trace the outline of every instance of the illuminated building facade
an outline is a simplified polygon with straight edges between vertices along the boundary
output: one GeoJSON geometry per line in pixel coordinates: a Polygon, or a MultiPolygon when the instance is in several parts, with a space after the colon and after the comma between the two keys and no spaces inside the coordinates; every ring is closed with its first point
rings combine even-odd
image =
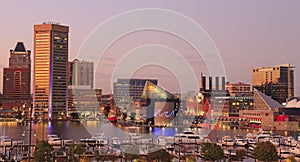
{"type": "Polygon", "coordinates": [[[239,96],[247,96],[252,95],[251,89],[251,85],[250,84],[240,83],[242,82],[235,83],[231,83],[227,82],[226,85],[226,89],[228,92],[230,96],[234,96],[238,97],[239,96]]]}
{"type": "Polygon", "coordinates": [[[208,88],[206,84],[207,82],[207,77],[205,76],[201,76],[201,83],[200,90],[197,96],[198,108],[198,114],[203,116],[206,117],[211,118],[215,116],[223,116],[227,114],[228,116],[229,112],[228,102],[223,98],[229,95],[228,94],[225,89],[225,77],[221,77],[221,87],[219,83],[220,82],[219,77],[215,77],[215,84],[213,87],[213,77],[209,76],[208,79],[208,88]]]}
{"type": "Polygon", "coordinates": [[[282,104],[287,102],[286,101],[286,100],[294,96],[294,67],[290,66],[290,64],[285,64],[281,65],[270,67],[257,68],[252,70],[252,87],[256,89],[271,97],[278,102],[282,104]]]}
{"type": "Polygon", "coordinates": [[[149,81],[155,85],[157,85],[158,81],[159,80],[151,79],[118,79],[113,85],[113,96],[117,107],[124,109],[127,109],[128,105],[134,103],[132,102],[136,102],[140,101],[146,82],[149,81]]]}
{"type": "Polygon", "coordinates": [[[81,86],[68,86],[68,110],[69,116],[75,113],[77,113],[84,117],[89,116],[95,116],[99,113],[101,112],[101,102],[102,90],[100,89],[91,89],[89,85],[81,86]]]}
{"type": "Polygon", "coordinates": [[[74,59],[73,61],[68,63],[69,65],[69,85],[89,85],[91,89],[93,89],[94,81],[94,66],[93,62],[81,61],[77,60],[79,59],[74,59]]]}
{"type": "Polygon", "coordinates": [[[175,118],[180,106],[180,102],[179,98],[153,83],[147,80],[141,97],[141,103],[142,109],[146,109],[146,120],[147,124],[152,125],[160,126],[164,126],[168,125],[169,126],[178,124],[178,120],[179,119],[175,118]]]}
{"type": "Polygon", "coordinates": [[[69,27],[51,23],[44,23],[42,24],[34,25],[34,67],[33,102],[34,110],[36,117],[41,117],[55,120],[58,119],[65,119],[67,115],[67,75],[68,53],[68,37],[69,27]]]}
{"type": "Polygon", "coordinates": [[[239,116],[240,120],[247,121],[248,121],[248,127],[262,128],[264,130],[273,130],[294,131],[298,131],[298,121],[294,118],[297,114],[297,111],[291,110],[294,108],[286,108],[276,101],[263,93],[256,89],[253,90],[254,98],[254,106],[252,110],[240,110],[239,112],[239,116]]]}
{"type": "Polygon", "coordinates": [[[12,49],[10,50],[9,67],[10,68],[4,68],[3,83],[3,98],[2,103],[3,109],[8,109],[17,111],[18,110],[25,110],[25,108],[29,108],[31,105],[30,87],[31,81],[31,61],[30,57],[31,51],[26,49],[23,43],[24,42],[18,42],[14,50],[12,49]]]}

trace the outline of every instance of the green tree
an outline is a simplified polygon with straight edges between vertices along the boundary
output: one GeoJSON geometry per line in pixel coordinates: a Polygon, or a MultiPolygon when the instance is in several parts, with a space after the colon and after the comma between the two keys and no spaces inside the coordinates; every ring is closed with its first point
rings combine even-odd
{"type": "Polygon", "coordinates": [[[203,160],[207,160],[211,161],[220,160],[224,158],[224,154],[222,148],[215,143],[210,143],[206,142],[208,143],[203,143],[201,146],[201,152],[203,156],[203,160]]]}
{"type": "Polygon", "coordinates": [[[136,146],[127,146],[125,149],[124,153],[125,157],[125,161],[133,161],[134,159],[138,159],[139,157],[139,148],[136,146]]]}
{"type": "Polygon", "coordinates": [[[99,154],[99,151],[95,151],[94,154],[94,158],[97,162],[100,161],[104,162],[104,161],[108,160],[107,153],[106,151],[104,154],[99,154]]]}
{"type": "Polygon", "coordinates": [[[37,162],[51,162],[53,159],[53,155],[52,151],[54,150],[52,146],[47,142],[43,140],[44,141],[38,141],[34,154],[34,161],[37,162]]]}
{"type": "Polygon", "coordinates": [[[252,154],[254,157],[256,159],[260,161],[268,162],[273,161],[277,161],[277,152],[276,148],[271,142],[267,141],[265,142],[259,142],[255,148],[254,149],[252,154]]]}
{"type": "Polygon", "coordinates": [[[236,157],[235,155],[232,159],[236,161],[243,161],[244,158],[247,154],[246,150],[242,149],[237,149],[236,152],[236,157]]]}
{"type": "Polygon", "coordinates": [[[154,152],[149,153],[149,160],[151,161],[156,160],[158,162],[170,162],[171,160],[171,156],[167,151],[163,149],[160,149],[154,152]]]}
{"type": "Polygon", "coordinates": [[[108,155],[108,160],[114,162],[118,159],[119,159],[119,157],[115,155],[108,155]]]}
{"type": "Polygon", "coordinates": [[[85,145],[83,144],[75,144],[71,146],[70,153],[70,161],[75,162],[79,161],[75,156],[77,155],[78,157],[84,153],[85,151],[85,145]]]}

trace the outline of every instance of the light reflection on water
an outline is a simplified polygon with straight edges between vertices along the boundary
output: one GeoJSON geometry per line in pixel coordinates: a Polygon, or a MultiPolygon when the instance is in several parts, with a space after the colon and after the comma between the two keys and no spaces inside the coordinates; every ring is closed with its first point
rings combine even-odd
{"type": "MultiPolygon", "coordinates": [[[[76,122],[66,121],[57,121],[55,122],[33,123],[32,126],[33,129],[37,134],[38,139],[43,139],[43,134],[45,139],[47,134],[55,134],[66,139],[72,139],[77,141],[82,138],[87,137],[87,138],[97,133],[104,133],[106,137],[111,138],[116,136],[121,139],[125,139],[129,137],[129,133],[136,133],[146,135],[155,139],[159,136],[163,135],[166,136],[173,136],[174,134],[182,132],[185,128],[160,128],[152,127],[154,128],[134,127],[126,127],[109,123],[104,123],[97,121],[76,122]]],[[[198,128],[193,130],[201,135],[208,135],[210,139],[214,141],[218,138],[219,139],[224,136],[228,135],[233,137],[237,135],[245,136],[248,132],[255,132],[255,130],[243,129],[237,129],[224,125],[207,125],[202,128],[198,128]]],[[[15,122],[0,122],[0,136],[5,135],[9,136],[14,139],[19,139],[24,131],[28,132],[29,128],[29,124],[26,125],[15,122]]],[[[274,133],[285,136],[294,136],[297,140],[298,132],[275,131],[274,133]]]]}

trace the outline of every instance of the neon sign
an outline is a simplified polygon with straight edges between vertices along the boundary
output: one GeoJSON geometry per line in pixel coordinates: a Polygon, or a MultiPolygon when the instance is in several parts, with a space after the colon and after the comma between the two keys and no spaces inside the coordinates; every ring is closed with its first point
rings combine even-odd
{"type": "Polygon", "coordinates": [[[174,110],[169,113],[169,111],[165,111],[161,113],[160,110],[158,112],[154,114],[154,116],[158,117],[156,116],[163,117],[164,116],[168,118],[172,116],[175,116],[175,111],[174,110]]]}

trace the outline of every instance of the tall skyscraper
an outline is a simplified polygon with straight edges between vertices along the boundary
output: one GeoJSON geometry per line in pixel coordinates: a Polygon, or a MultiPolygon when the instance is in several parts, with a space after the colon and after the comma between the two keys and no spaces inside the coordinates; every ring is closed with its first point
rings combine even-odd
{"type": "Polygon", "coordinates": [[[72,85],[86,85],[90,86],[91,89],[93,89],[94,81],[94,73],[93,66],[94,66],[93,62],[81,61],[77,60],[79,59],[75,59],[71,62],[69,62],[69,84],[72,85]]]}
{"type": "Polygon", "coordinates": [[[9,67],[10,68],[4,68],[3,83],[3,98],[2,102],[3,106],[4,109],[19,110],[24,109],[30,107],[31,103],[30,91],[31,75],[30,77],[31,67],[31,61],[30,57],[31,51],[26,49],[23,43],[24,42],[18,42],[14,50],[12,49],[10,50],[9,67]]]}
{"type": "Polygon", "coordinates": [[[288,99],[294,96],[294,67],[290,66],[290,64],[284,64],[280,65],[271,67],[265,67],[253,69],[252,74],[252,83],[253,87],[267,95],[272,97],[273,99],[282,104],[286,102],[286,99],[288,99]]]}
{"type": "Polygon", "coordinates": [[[58,24],[50,23],[44,23],[42,24],[34,25],[34,84],[33,93],[34,110],[36,117],[42,117],[52,119],[59,119],[66,118],[67,112],[67,77],[68,55],[68,37],[69,27],[58,24]]]}

